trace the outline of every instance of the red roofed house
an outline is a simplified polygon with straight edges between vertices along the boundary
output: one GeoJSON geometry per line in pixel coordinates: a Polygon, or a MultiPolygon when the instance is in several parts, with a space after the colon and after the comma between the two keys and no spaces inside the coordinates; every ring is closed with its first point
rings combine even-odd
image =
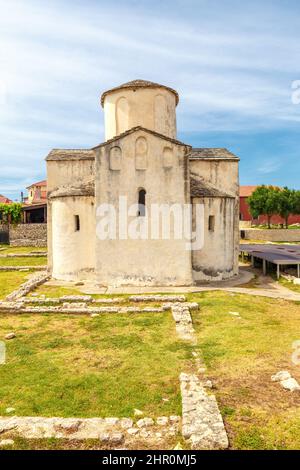
{"type": "MultiPolygon", "coordinates": [[[[240,221],[251,221],[253,225],[267,224],[267,216],[262,215],[257,219],[253,219],[250,213],[249,208],[247,201],[247,198],[253,194],[254,190],[259,186],[240,186],[240,221]]],[[[284,220],[278,215],[274,215],[271,219],[271,224],[284,224],[284,220]]],[[[291,215],[288,220],[289,224],[300,223],[300,215],[291,215]]]]}
{"type": "Polygon", "coordinates": [[[6,197],[0,194],[0,203],[5,204],[9,204],[13,202],[13,201],[6,197]]]}
{"type": "Polygon", "coordinates": [[[23,223],[46,223],[47,219],[47,180],[41,180],[43,181],[36,182],[27,187],[28,192],[28,196],[24,199],[23,214],[23,223]]]}

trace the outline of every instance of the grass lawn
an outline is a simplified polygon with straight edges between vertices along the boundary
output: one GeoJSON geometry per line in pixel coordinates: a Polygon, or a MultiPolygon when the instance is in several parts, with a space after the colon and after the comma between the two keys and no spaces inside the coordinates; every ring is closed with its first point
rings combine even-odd
{"type": "Polygon", "coordinates": [[[45,247],[40,248],[34,247],[13,247],[9,245],[5,244],[0,244],[0,248],[4,248],[6,249],[0,252],[2,254],[22,253],[39,252],[47,252],[47,248],[45,247]]]}
{"type": "Polygon", "coordinates": [[[115,416],[133,416],[134,408],[142,410],[146,416],[181,414],[181,402],[179,382],[179,373],[190,368],[191,347],[179,341],[176,336],[174,322],[169,311],[163,314],[159,313],[115,315],[107,314],[95,318],[72,315],[1,315],[0,328],[0,338],[10,331],[16,332],[16,339],[7,342],[7,364],[0,366],[0,415],[5,415],[6,407],[15,407],[15,415],[32,415],[72,417],[115,416]]]}
{"type": "Polygon", "coordinates": [[[190,300],[199,301],[201,306],[199,313],[193,311],[193,318],[201,351],[208,368],[208,373],[216,386],[216,394],[230,439],[232,449],[300,449],[300,393],[284,391],[279,384],[271,381],[271,375],[286,368],[300,383],[300,365],[294,365],[291,359],[293,342],[300,339],[300,304],[290,302],[222,292],[207,293],[190,295],[190,300]],[[228,313],[229,311],[240,312],[241,319],[228,313]]]}
{"type": "Polygon", "coordinates": [[[45,257],[29,257],[5,258],[1,258],[0,256],[0,266],[39,266],[46,265],[47,263],[47,258],[45,257]]]}
{"type": "Polygon", "coordinates": [[[2,300],[9,294],[14,290],[18,288],[21,284],[27,280],[28,276],[31,273],[25,272],[21,272],[15,271],[13,272],[0,272],[0,300],[2,300]]]}

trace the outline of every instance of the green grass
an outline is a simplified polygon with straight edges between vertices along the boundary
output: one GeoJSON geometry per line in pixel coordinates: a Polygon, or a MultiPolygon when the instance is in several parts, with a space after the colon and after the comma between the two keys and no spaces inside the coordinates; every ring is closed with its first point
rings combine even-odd
{"type": "Polygon", "coordinates": [[[2,300],[10,293],[14,290],[18,288],[23,282],[25,282],[28,277],[29,273],[27,272],[21,272],[15,271],[13,272],[0,272],[0,300],[2,300]]]}
{"type": "Polygon", "coordinates": [[[290,282],[287,280],[281,277],[280,276],[279,282],[280,284],[289,289],[295,292],[300,293],[300,285],[297,285],[292,282],[290,282]]]}
{"type": "Polygon", "coordinates": [[[47,285],[47,283],[43,284],[35,289],[34,293],[38,294],[39,295],[44,295],[49,298],[53,298],[60,297],[66,295],[83,295],[79,288],[73,287],[66,287],[47,285]]]}
{"type": "Polygon", "coordinates": [[[16,339],[7,342],[7,364],[0,367],[0,415],[5,415],[6,407],[15,407],[15,415],[72,416],[88,417],[97,416],[133,416],[134,407],[142,410],[146,415],[153,416],[176,414],[181,414],[181,402],[178,376],[182,370],[187,370],[191,356],[190,347],[177,340],[173,319],[170,312],[162,313],[114,315],[102,315],[96,318],[58,315],[1,315],[0,328],[0,337],[11,331],[16,332],[16,339]]]}
{"type": "Polygon", "coordinates": [[[6,249],[0,252],[2,254],[22,253],[26,253],[27,254],[33,251],[36,252],[46,252],[48,248],[44,247],[40,248],[34,247],[13,247],[9,245],[5,244],[0,244],[0,248],[4,248],[6,249]]]}
{"type": "Polygon", "coordinates": [[[216,386],[216,394],[229,434],[232,449],[300,449],[300,394],[287,392],[282,389],[279,384],[271,382],[271,375],[286,368],[300,383],[300,366],[293,364],[291,357],[293,350],[292,345],[294,341],[300,339],[300,304],[290,302],[222,292],[206,293],[189,295],[190,300],[197,300],[201,306],[199,313],[194,312],[193,317],[200,348],[208,369],[208,374],[216,386]],[[229,314],[229,311],[240,312],[241,320],[229,314]]]}
{"type": "Polygon", "coordinates": [[[47,263],[47,258],[45,257],[24,257],[11,258],[13,257],[5,258],[1,258],[0,256],[0,266],[39,266],[46,265],[47,263]]]}

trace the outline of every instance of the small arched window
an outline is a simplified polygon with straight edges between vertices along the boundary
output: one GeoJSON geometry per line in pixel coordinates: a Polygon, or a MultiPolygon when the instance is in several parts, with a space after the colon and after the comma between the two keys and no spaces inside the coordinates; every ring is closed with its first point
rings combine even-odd
{"type": "Polygon", "coordinates": [[[138,216],[140,216],[144,217],[146,214],[146,192],[144,189],[140,189],[138,195],[138,216]]]}

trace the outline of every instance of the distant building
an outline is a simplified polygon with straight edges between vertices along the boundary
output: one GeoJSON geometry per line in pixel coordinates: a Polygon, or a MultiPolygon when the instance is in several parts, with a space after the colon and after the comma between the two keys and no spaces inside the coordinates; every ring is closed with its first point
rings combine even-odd
{"type": "MultiPolygon", "coordinates": [[[[13,202],[13,201],[6,197],[0,194],[0,204],[9,204],[13,202]]],[[[0,212],[0,223],[3,222],[3,215],[1,211],[0,212]]],[[[1,242],[3,242],[2,240],[1,242]]]]}
{"type": "Polygon", "coordinates": [[[13,201],[6,197],[0,194],[0,203],[3,204],[9,204],[13,202],[13,201]]]}
{"type": "MultiPolygon", "coordinates": [[[[266,215],[262,215],[257,219],[253,219],[250,213],[249,206],[247,200],[252,194],[258,186],[251,185],[253,186],[240,186],[240,221],[251,221],[253,225],[267,224],[268,220],[266,215]]],[[[277,215],[273,215],[271,219],[271,224],[283,224],[285,223],[284,219],[277,215]]],[[[288,220],[288,224],[293,224],[300,223],[300,215],[291,215],[288,220]]]]}
{"type": "Polygon", "coordinates": [[[43,181],[36,182],[26,188],[28,191],[28,196],[24,198],[23,203],[23,223],[46,223],[47,219],[47,180],[41,180],[43,181]]]}

